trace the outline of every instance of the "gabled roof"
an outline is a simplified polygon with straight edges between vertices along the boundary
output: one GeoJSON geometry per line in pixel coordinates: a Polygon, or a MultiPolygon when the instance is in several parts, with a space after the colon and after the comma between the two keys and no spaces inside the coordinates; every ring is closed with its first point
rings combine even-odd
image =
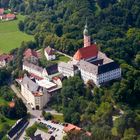
{"type": "Polygon", "coordinates": [[[51,65],[46,68],[48,75],[50,75],[54,74],[58,72],[58,64],[53,64],[51,65]]]}
{"type": "Polygon", "coordinates": [[[83,70],[89,73],[92,73],[96,75],[98,74],[98,66],[95,65],[89,62],[82,60],[80,60],[78,64],[78,67],[83,70]]]}
{"type": "Polygon", "coordinates": [[[102,74],[107,72],[110,71],[120,68],[118,63],[114,62],[112,62],[102,65],[101,64],[98,68],[98,74],[102,74]]]}
{"type": "Polygon", "coordinates": [[[24,53],[24,57],[27,58],[32,57],[30,56],[38,57],[37,52],[35,50],[27,49],[24,53]]]}
{"type": "Polygon", "coordinates": [[[77,67],[71,63],[61,62],[58,64],[58,68],[59,67],[72,71],[77,70],[77,67]]]}
{"type": "Polygon", "coordinates": [[[80,131],[84,132],[87,136],[91,136],[91,133],[79,127],[72,124],[66,124],[66,125],[63,130],[67,133],[71,132],[72,131],[80,131]]]}
{"type": "Polygon", "coordinates": [[[67,124],[64,128],[63,130],[67,133],[73,130],[76,130],[80,131],[81,129],[81,128],[72,124],[67,124]]]}
{"type": "Polygon", "coordinates": [[[29,68],[39,72],[42,73],[44,73],[42,72],[46,69],[33,64],[26,61],[24,63],[23,61],[23,66],[29,67],[29,68]]]}
{"type": "Polygon", "coordinates": [[[94,43],[93,45],[86,47],[78,49],[78,50],[73,57],[74,59],[80,61],[81,59],[85,59],[83,60],[88,59],[94,57],[96,57],[98,54],[98,49],[96,45],[94,43]]]}
{"type": "Polygon", "coordinates": [[[27,85],[29,91],[34,92],[38,91],[39,87],[40,86],[29,78],[30,77],[24,76],[24,79],[23,77],[22,83],[24,86],[27,85]]]}
{"type": "Polygon", "coordinates": [[[118,63],[114,62],[114,61],[100,65],[96,65],[89,62],[83,61],[85,60],[80,60],[78,64],[77,64],[79,68],[89,73],[91,73],[95,75],[97,75],[105,73],[119,68],[119,67],[118,63]]]}
{"type": "Polygon", "coordinates": [[[7,61],[11,61],[13,58],[13,56],[11,55],[6,54],[2,54],[1,56],[0,54],[0,61],[5,61],[3,60],[7,61]]]}
{"type": "Polygon", "coordinates": [[[49,46],[46,48],[45,49],[46,53],[49,55],[53,55],[55,51],[49,46]]]}
{"type": "Polygon", "coordinates": [[[43,80],[43,78],[36,75],[32,73],[29,73],[31,78],[34,78],[38,80],[43,80]]]}
{"type": "Polygon", "coordinates": [[[4,8],[0,8],[0,14],[1,16],[4,12],[4,8]]]}
{"type": "Polygon", "coordinates": [[[16,17],[15,14],[8,13],[10,14],[6,14],[6,18],[15,18],[16,17]]]}

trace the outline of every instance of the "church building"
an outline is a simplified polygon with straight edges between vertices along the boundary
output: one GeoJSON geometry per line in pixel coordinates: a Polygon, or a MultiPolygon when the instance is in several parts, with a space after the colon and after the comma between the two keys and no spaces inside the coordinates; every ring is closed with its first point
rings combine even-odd
{"type": "MultiPolygon", "coordinates": [[[[119,65],[113,60],[107,57],[106,54],[105,54],[100,51],[99,50],[96,44],[92,44],[91,42],[91,38],[88,32],[88,27],[86,23],[83,33],[84,47],[77,50],[78,51],[74,54],[73,59],[70,63],[77,67],[81,74],[81,77],[84,81],[86,83],[90,80],[91,82],[92,80],[95,85],[99,86],[114,79],[120,79],[121,77],[121,69],[119,65]]],[[[65,75],[67,69],[64,68],[64,64],[62,69],[61,66],[63,65],[58,65],[58,70],[61,69],[61,71],[60,72],[65,75]]]]}

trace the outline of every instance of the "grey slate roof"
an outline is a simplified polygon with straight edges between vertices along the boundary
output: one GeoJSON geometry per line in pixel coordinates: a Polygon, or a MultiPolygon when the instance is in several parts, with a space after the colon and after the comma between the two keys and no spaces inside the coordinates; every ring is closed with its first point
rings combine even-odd
{"type": "Polygon", "coordinates": [[[46,68],[48,75],[50,75],[54,74],[58,72],[58,64],[55,64],[51,65],[46,68]]]}
{"type": "Polygon", "coordinates": [[[38,91],[39,87],[39,85],[31,80],[29,77],[25,76],[24,77],[22,81],[22,83],[25,87],[27,84],[27,86],[29,90],[29,91],[34,92],[38,91]]]}
{"type": "Polygon", "coordinates": [[[103,59],[103,64],[107,64],[108,63],[113,62],[113,60],[107,57],[106,54],[103,53],[99,51],[98,53],[98,57],[99,59],[103,59]]]}
{"type": "Polygon", "coordinates": [[[60,62],[58,65],[60,67],[74,71],[76,69],[74,65],[71,63],[60,62]]]}
{"type": "Polygon", "coordinates": [[[26,61],[22,63],[24,64],[23,65],[31,68],[32,69],[33,69],[42,73],[44,69],[43,68],[33,64],[26,61]]]}
{"type": "Polygon", "coordinates": [[[113,62],[115,61],[111,62],[101,65],[98,66],[93,64],[89,62],[87,62],[83,60],[82,60],[78,63],[78,67],[83,70],[89,73],[91,73],[95,75],[97,75],[105,73],[119,68],[119,65],[115,62],[113,62]]]}
{"type": "Polygon", "coordinates": [[[46,51],[48,55],[53,55],[55,53],[54,49],[53,49],[49,46],[44,50],[46,51]]]}
{"type": "Polygon", "coordinates": [[[80,60],[79,64],[78,62],[78,67],[81,69],[90,73],[92,73],[96,75],[98,74],[98,66],[95,65],[89,62],[83,61],[85,60],[80,60]]]}
{"type": "Polygon", "coordinates": [[[119,68],[119,65],[115,62],[110,62],[110,63],[102,65],[101,64],[98,68],[98,74],[102,74],[108,72],[119,68]]]}

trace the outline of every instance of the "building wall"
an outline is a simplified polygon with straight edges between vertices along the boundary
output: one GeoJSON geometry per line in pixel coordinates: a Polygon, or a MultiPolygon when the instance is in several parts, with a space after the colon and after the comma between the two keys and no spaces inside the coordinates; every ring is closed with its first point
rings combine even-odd
{"type": "Polygon", "coordinates": [[[21,86],[21,92],[22,96],[26,99],[27,103],[29,103],[33,109],[34,107],[35,109],[36,104],[35,106],[35,99],[34,95],[30,92],[26,86],[22,85],[21,86]]]}
{"type": "Polygon", "coordinates": [[[29,72],[30,73],[32,73],[38,76],[44,78],[42,77],[47,76],[47,72],[45,71],[41,72],[37,71],[36,70],[31,68],[24,65],[23,66],[23,70],[25,70],[29,72]]]}
{"type": "Polygon", "coordinates": [[[84,47],[92,46],[91,45],[91,40],[90,36],[88,36],[84,35],[84,47]]]}
{"type": "Polygon", "coordinates": [[[10,17],[5,19],[8,21],[9,20],[14,20],[16,18],[14,17],[10,17]]]}
{"type": "Polygon", "coordinates": [[[4,60],[2,61],[0,61],[0,67],[5,67],[6,65],[6,61],[4,60]]]}
{"type": "Polygon", "coordinates": [[[39,109],[42,109],[50,99],[50,96],[47,92],[47,91],[41,96],[35,96],[32,94],[33,93],[29,91],[28,88],[22,85],[21,86],[21,92],[22,96],[26,99],[27,103],[31,105],[32,108],[36,109],[37,106],[39,106],[39,109]]]}
{"type": "Polygon", "coordinates": [[[112,80],[115,79],[121,78],[121,68],[119,68],[114,70],[98,75],[94,75],[91,73],[86,72],[88,71],[83,71],[81,68],[80,72],[81,70],[81,77],[84,81],[86,84],[88,81],[89,80],[93,80],[94,83],[98,86],[101,84],[112,80]]]}
{"type": "Polygon", "coordinates": [[[97,85],[98,84],[97,77],[97,76],[93,74],[88,72],[81,69],[80,68],[81,73],[81,77],[84,81],[84,83],[86,83],[90,80],[94,80],[92,81],[97,85]]]}
{"type": "Polygon", "coordinates": [[[47,91],[42,97],[41,99],[42,103],[42,105],[41,103],[42,108],[49,102],[51,97],[49,93],[48,95],[47,91]]]}
{"type": "Polygon", "coordinates": [[[61,73],[65,76],[70,77],[70,76],[73,77],[75,73],[74,74],[74,70],[69,69],[69,68],[58,66],[58,71],[61,73]]]}
{"type": "Polygon", "coordinates": [[[121,68],[117,68],[119,69],[115,69],[111,71],[101,74],[98,76],[98,82],[99,84],[107,82],[111,80],[121,78],[121,68]]]}
{"type": "Polygon", "coordinates": [[[42,73],[42,77],[45,78],[47,75],[48,77],[48,74],[45,68],[44,68],[42,73]]]}
{"type": "Polygon", "coordinates": [[[42,104],[42,100],[41,100],[43,96],[35,96],[35,108],[36,110],[38,105],[39,109],[42,109],[43,108],[42,104]]]}
{"type": "Polygon", "coordinates": [[[45,57],[46,55],[47,60],[55,60],[56,58],[56,56],[54,55],[48,55],[46,51],[44,51],[45,53],[45,57]]]}

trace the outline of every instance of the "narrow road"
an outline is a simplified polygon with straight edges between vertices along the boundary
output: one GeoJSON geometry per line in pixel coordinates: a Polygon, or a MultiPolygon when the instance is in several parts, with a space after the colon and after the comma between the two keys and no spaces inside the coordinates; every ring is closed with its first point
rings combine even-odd
{"type": "MultiPolygon", "coordinates": [[[[26,129],[34,124],[37,119],[41,117],[42,113],[42,110],[31,110],[33,109],[29,106],[31,105],[28,105],[26,100],[25,99],[21,94],[20,92],[14,84],[11,84],[10,86],[12,90],[13,90],[17,97],[22,99],[22,100],[26,106],[28,110],[29,114],[30,112],[31,117],[30,117],[28,126],[26,128],[19,138],[19,140],[24,140],[24,139],[26,135],[26,129]]],[[[58,113],[57,111],[50,109],[45,109],[46,112],[49,112],[56,115],[64,115],[62,113],[58,113]]]]}
{"type": "MultiPolygon", "coordinates": [[[[26,106],[28,110],[28,111],[30,114],[32,118],[40,118],[40,117],[42,114],[42,110],[34,110],[29,106],[31,105],[28,105],[26,100],[25,99],[21,94],[20,92],[14,84],[13,84],[11,85],[10,86],[12,90],[13,90],[17,97],[22,99],[22,100],[26,106]]],[[[53,110],[49,108],[45,109],[46,112],[50,112],[51,114],[60,115],[64,115],[61,113],[59,113],[55,110],[53,110]]]]}

